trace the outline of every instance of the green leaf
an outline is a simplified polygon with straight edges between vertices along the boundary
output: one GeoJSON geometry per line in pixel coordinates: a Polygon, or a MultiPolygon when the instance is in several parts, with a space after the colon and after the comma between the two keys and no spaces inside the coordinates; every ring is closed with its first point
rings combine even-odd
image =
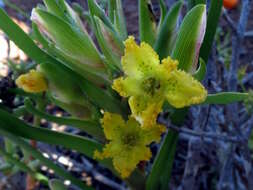
{"type": "MultiPolygon", "coordinates": [[[[105,89],[103,89],[95,85],[91,82],[80,76],[73,74],[70,75],[70,76],[75,79],[76,84],[78,84],[81,89],[84,96],[83,98],[85,98],[90,102],[94,105],[98,106],[100,109],[104,109],[111,112],[118,113],[125,113],[126,110],[128,110],[124,107],[123,107],[121,103],[117,98],[113,97],[106,92],[105,89]]],[[[64,69],[68,69],[66,68],[64,67],[64,69]]]]}
{"type": "MultiPolygon", "coordinates": [[[[165,138],[162,143],[159,151],[156,157],[150,173],[147,180],[147,189],[162,189],[167,190],[170,179],[174,157],[175,156],[178,137],[178,133],[174,132],[176,131],[169,130],[165,137],[165,138]]],[[[170,117],[172,124],[179,126],[181,126],[184,122],[185,117],[187,114],[188,110],[187,108],[184,108],[180,109],[174,109],[174,110],[170,117]]]]}
{"type": "Polygon", "coordinates": [[[48,121],[56,123],[62,125],[69,125],[77,128],[84,131],[98,139],[104,141],[104,134],[102,129],[100,126],[100,124],[94,121],[88,120],[82,120],[70,118],[60,117],[53,116],[43,112],[37,109],[33,106],[31,101],[28,98],[27,100],[26,98],[25,103],[26,110],[32,114],[36,115],[47,120],[48,121]]]}
{"type": "Polygon", "coordinates": [[[76,26],[82,31],[87,34],[87,32],[79,16],[68,4],[65,0],[43,0],[43,1],[47,8],[48,12],[49,12],[68,22],[70,24],[74,26],[76,26]]]}
{"type": "MultiPolygon", "coordinates": [[[[42,174],[38,173],[39,172],[34,171],[26,165],[27,164],[23,162],[14,157],[13,155],[9,153],[4,151],[4,150],[0,148],[0,155],[8,159],[8,162],[14,165],[20,169],[21,171],[26,172],[32,176],[36,179],[41,183],[47,185],[48,185],[48,178],[42,174]]],[[[0,132],[1,134],[1,129],[0,132]]]]}
{"type": "MultiPolygon", "coordinates": [[[[0,109],[0,129],[2,129],[9,133],[10,133],[17,136],[38,141],[41,141],[50,144],[55,145],[59,145],[68,148],[72,150],[75,150],[91,158],[93,158],[93,154],[95,150],[102,151],[103,145],[95,141],[88,138],[75,135],[68,134],[66,133],[62,133],[39,127],[34,127],[25,123],[25,122],[15,117],[11,114],[7,112],[0,109]]],[[[114,171],[111,161],[107,160],[105,160],[100,162],[100,163],[114,171]]]]}
{"type": "Polygon", "coordinates": [[[91,102],[92,102],[100,108],[113,113],[119,113],[123,115],[126,115],[128,112],[128,108],[127,108],[121,104],[121,102],[110,95],[106,92],[99,88],[95,86],[91,83],[88,81],[84,79],[80,79],[79,82],[79,84],[83,92],[86,96],[88,99],[89,97],[91,102]]]}
{"type": "Polygon", "coordinates": [[[35,35],[38,41],[42,43],[44,47],[51,55],[60,59],[62,63],[87,79],[100,86],[109,83],[109,80],[107,75],[107,71],[103,62],[95,46],[90,38],[87,33],[82,32],[68,23],[61,19],[43,10],[39,9],[33,9],[33,19],[39,26],[43,26],[41,30],[45,33],[49,33],[49,36],[53,39],[54,43],[49,42],[48,40],[44,38],[40,31],[35,29],[35,35]]]}
{"type": "MultiPolygon", "coordinates": [[[[3,141],[4,139],[4,151],[7,151],[5,152],[11,155],[13,155],[17,152],[16,151],[17,146],[11,142],[8,138],[4,138],[3,141]]],[[[4,161],[9,162],[8,156],[3,158],[6,160],[4,161]]]]}
{"type": "Polygon", "coordinates": [[[41,31],[47,34],[55,44],[58,49],[66,56],[68,56],[73,59],[80,64],[78,66],[84,69],[83,67],[92,67],[96,68],[96,67],[100,68],[103,64],[101,61],[100,56],[94,44],[91,39],[88,35],[73,27],[71,25],[60,18],[42,9],[37,8],[32,10],[32,18],[31,16],[32,21],[36,23],[41,31]]]}
{"type": "Polygon", "coordinates": [[[1,120],[0,122],[1,126],[0,127],[0,134],[10,139],[14,143],[18,145],[36,159],[37,159],[43,164],[54,171],[57,175],[67,180],[69,180],[75,185],[81,188],[82,189],[91,189],[89,190],[93,189],[88,187],[84,184],[84,182],[74,177],[69,173],[57,165],[52,161],[45,157],[39,151],[32,147],[29,143],[15,135],[12,132],[8,131],[8,127],[16,127],[11,125],[10,126],[6,126],[10,123],[3,123],[1,120]],[[6,128],[6,130],[4,129],[2,128],[6,128]]]}
{"type": "MultiPolygon", "coordinates": [[[[114,26],[110,20],[106,15],[105,13],[99,6],[96,2],[97,1],[89,0],[88,1],[88,5],[91,17],[97,17],[101,20],[103,24],[105,24],[108,28],[115,41],[120,48],[125,48],[123,47],[122,46],[122,42],[120,42],[124,39],[121,39],[121,35],[125,36],[124,35],[126,34],[118,33],[117,32],[114,26]]],[[[119,3],[121,4],[121,2],[118,2],[116,0],[108,3],[112,5],[112,6],[110,9],[110,11],[114,11],[109,14],[113,14],[112,16],[114,17],[115,8],[120,8],[118,4],[119,3]]],[[[119,22],[121,26],[120,27],[121,29],[119,30],[124,30],[124,18],[117,18],[121,20],[117,21],[119,22]]],[[[117,14],[122,14],[119,12],[117,12],[117,14]]],[[[97,27],[95,26],[94,26],[92,27],[97,27]]],[[[94,22],[93,25],[95,24],[94,22]]],[[[118,11],[120,11],[119,9],[118,11]]],[[[96,34],[96,31],[95,32],[96,34]]]]}
{"type": "Polygon", "coordinates": [[[48,82],[48,91],[46,91],[52,95],[50,96],[52,96],[59,101],[65,103],[63,104],[56,104],[60,107],[61,107],[74,116],[81,118],[90,117],[93,108],[91,103],[85,98],[81,89],[75,77],[71,75],[73,73],[72,72],[66,69],[61,65],[57,65],[49,63],[41,63],[39,67],[39,71],[44,75],[48,82]],[[62,80],[62,76],[64,76],[64,80],[62,80]],[[64,106],[67,105],[69,106],[64,106]]]}
{"type": "Polygon", "coordinates": [[[6,111],[0,110],[0,121],[1,125],[0,128],[1,128],[9,132],[22,137],[39,141],[48,142],[46,143],[52,144],[61,145],[81,152],[89,157],[93,157],[93,153],[95,149],[101,150],[102,148],[101,144],[98,143],[90,139],[78,136],[52,131],[48,129],[38,127],[34,127],[27,124],[12,115],[6,111]]]}
{"type": "Polygon", "coordinates": [[[108,0],[108,15],[110,19],[111,22],[114,23],[114,13],[116,9],[116,0],[108,0]]]}
{"type": "Polygon", "coordinates": [[[45,4],[48,11],[53,14],[59,17],[60,18],[66,19],[66,17],[64,13],[59,6],[57,2],[58,1],[52,0],[43,0],[44,4],[45,4]]]}
{"type": "MultiPolygon", "coordinates": [[[[6,14],[1,8],[0,11],[0,27],[10,38],[18,46],[30,57],[39,63],[48,63],[58,65],[62,64],[57,60],[53,58],[49,55],[40,49],[31,39],[28,35],[23,32],[23,30],[18,27],[6,14]]],[[[114,112],[121,112],[120,104],[121,103],[111,96],[106,93],[101,89],[93,85],[89,82],[83,79],[78,75],[66,67],[63,66],[65,70],[69,70],[69,72],[71,72],[70,76],[74,78],[76,76],[77,80],[82,88],[83,92],[87,95],[89,99],[92,99],[94,103],[98,102],[97,104],[102,108],[106,108],[106,110],[114,112]],[[86,85],[87,89],[83,87],[86,85]],[[80,82],[81,79],[84,83],[80,82]],[[90,96],[94,95],[94,97],[90,96]]]]}
{"type": "Polygon", "coordinates": [[[247,93],[231,92],[224,92],[220,93],[214,94],[209,94],[206,99],[202,104],[229,104],[238,102],[243,101],[249,97],[249,94],[247,93]]]}
{"type": "Polygon", "coordinates": [[[4,7],[7,7],[15,11],[16,14],[22,15],[25,19],[29,20],[30,16],[28,12],[23,10],[23,7],[18,6],[17,4],[12,2],[9,0],[2,0],[2,1],[4,5],[4,7]]]}
{"type": "MultiPolygon", "coordinates": [[[[18,25],[14,23],[2,9],[0,9],[0,28],[5,32],[3,33],[7,34],[10,39],[11,40],[32,59],[38,63],[49,62],[56,64],[63,64],[46,53],[37,46],[32,40],[18,25]]],[[[104,81],[104,78],[99,81],[104,81]]],[[[74,73],[72,73],[73,77],[74,73]]]]}
{"type": "Polygon", "coordinates": [[[167,14],[159,31],[156,42],[154,46],[155,51],[159,54],[160,59],[162,59],[170,55],[172,47],[173,47],[173,41],[175,37],[176,33],[176,27],[178,18],[183,2],[181,1],[176,2],[167,14]]]}
{"type": "Polygon", "coordinates": [[[139,0],[139,30],[140,40],[149,44],[150,44],[152,47],[155,42],[156,36],[156,23],[154,14],[152,10],[152,5],[150,0],[139,0]]]}
{"type": "Polygon", "coordinates": [[[204,78],[206,74],[206,66],[205,62],[201,57],[199,62],[199,66],[198,70],[193,74],[193,77],[199,81],[202,81],[204,78]]]}
{"type": "Polygon", "coordinates": [[[109,44],[112,48],[112,49],[116,54],[121,56],[122,54],[123,56],[124,50],[124,44],[122,40],[122,39],[118,33],[116,33],[112,30],[99,18],[95,16],[93,17],[98,19],[95,20],[100,20],[100,25],[102,30],[100,30],[106,34],[105,38],[109,44]]]}
{"type": "Polygon", "coordinates": [[[96,2],[97,1],[92,0],[88,0],[88,5],[90,13],[92,16],[96,16],[102,20],[107,26],[115,32],[116,32],[111,21],[110,20],[106,15],[105,13],[99,6],[96,2]]]}
{"type": "Polygon", "coordinates": [[[160,18],[158,27],[158,31],[160,31],[160,28],[164,21],[167,11],[167,7],[165,2],[163,1],[165,0],[159,0],[160,10],[160,18]]]}
{"type": "Polygon", "coordinates": [[[207,24],[205,36],[200,51],[200,57],[206,62],[208,61],[208,57],[210,53],[215,35],[216,31],[219,21],[220,16],[222,11],[223,0],[215,0],[210,1],[210,7],[208,11],[207,24]]]}
{"type": "Polygon", "coordinates": [[[11,143],[8,139],[4,139],[5,151],[10,154],[14,154],[16,151],[16,146],[11,143]]]}
{"type": "Polygon", "coordinates": [[[82,91],[75,79],[76,78],[71,75],[72,73],[62,67],[62,65],[56,65],[49,63],[41,63],[39,67],[39,71],[44,75],[48,82],[48,90],[55,96],[62,101],[68,103],[73,103],[85,106],[89,106],[88,101],[84,99],[82,91]],[[64,76],[64,80],[62,80],[63,75],[64,76]]]}
{"type": "Polygon", "coordinates": [[[11,111],[11,110],[8,106],[7,108],[5,104],[4,106],[1,102],[0,104],[0,109],[7,111],[11,111]]]}
{"type": "MultiPolygon", "coordinates": [[[[79,63],[74,59],[69,56],[67,56],[60,51],[60,50],[56,48],[51,44],[51,45],[47,51],[48,53],[54,57],[55,57],[64,65],[69,68],[73,71],[77,74],[90,81],[96,85],[99,86],[104,86],[105,84],[107,85],[111,83],[108,76],[107,77],[107,72],[104,67],[100,68],[93,68],[79,63]]],[[[72,73],[73,76],[73,72],[72,73]]]]}
{"type": "MultiPolygon", "coordinates": [[[[70,72],[71,72],[71,77],[76,78],[78,82],[82,77],[63,65],[62,64],[62,63],[52,57],[39,48],[24,31],[17,26],[8,16],[1,8],[0,10],[0,27],[18,47],[24,51],[28,56],[34,60],[39,63],[48,63],[56,65],[62,65],[62,67],[70,72]]],[[[107,94],[101,89],[97,87],[96,87],[90,83],[87,89],[83,88],[82,83],[78,83],[82,86],[82,90],[89,96],[88,98],[92,99],[95,103],[97,100],[100,102],[98,103],[103,109],[103,105],[106,104],[106,108],[110,108],[108,109],[109,111],[112,107],[112,110],[119,110],[118,106],[121,104],[112,97],[107,94]],[[101,97],[102,95],[103,99],[96,99],[98,98],[95,97],[102,98],[101,97]],[[97,95],[96,94],[101,94],[101,96],[97,95]],[[96,95],[96,97],[91,96],[96,95]],[[116,103],[111,103],[114,102],[116,103]]],[[[25,94],[29,96],[33,96],[33,95],[26,93],[19,91],[21,94],[25,94]]]]}
{"type": "MultiPolygon", "coordinates": [[[[0,162],[0,172],[3,173],[7,173],[11,172],[12,168],[13,170],[13,165],[9,163],[4,163],[0,162]]],[[[2,155],[3,157],[5,156],[3,155],[2,155]]]]}
{"type": "Polygon", "coordinates": [[[166,190],[168,189],[169,181],[171,174],[172,165],[173,165],[175,151],[177,143],[178,136],[177,132],[169,131],[166,135],[161,147],[152,167],[152,169],[147,179],[146,185],[146,189],[149,190],[159,189],[162,190],[166,190]]]}
{"type": "Polygon", "coordinates": [[[56,179],[53,179],[49,181],[49,184],[50,190],[68,190],[68,189],[61,181],[56,179]]]}
{"type": "Polygon", "coordinates": [[[119,34],[120,34],[122,40],[125,40],[127,37],[128,36],[127,31],[126,25],[125,18],[122,6],[122,4],[121,0],[116,0],[116,8],[114,12],[114,24],[116,29],[118,33],[119,34]]]}
{"type": "MultiPolygon", "coordinates": [[[[56,64],[50,63],[43,63],[42,65],[44,64],[47,69],[46,70],[50,73],[52,73],[52,76],[55,75],[55,69],[57,72],[61,71],[66,74],[60,74],[63,76],[71,76],[71,78],[67,83],[71,83],[72,80],[75,83],[70,85],[69,90],[71,90],[71,93],[73,93],[71,89],[77,83],[87,96],[88,99],[95,104],[102,108],[107,108],[105,109],[110,110],[113,112],[122,112],[120,104],[120,102],[104,92],[105,91],[93,85],[87,81],[80,79],[81,78],[72,72],[72,71],[53,60],[50,61],[54,61],[55,63],[56,64]],[[85,83],[88,83],[90,84],[86,89],[82,86],[86,84],[85,83]],[[84,83],[80,83],[80,80],[82,80],[84,83]],[[103,100],[107,100],[108,101],[103,101],[103,100]],[[56,68],[60,67],[59,68],[59,69],[56,68]],[[94,96],[94,97],[91,96],[95,95],[94,96]],[[105,107],[103,106],[106,105],[105,107]]],[[[66,88],[66,84],[66,80],[64,80],[63,87],[60,89],[61,91],[66,88]]],[[[58,85],[62,83],[62,82],[61,78],[59,83],[57,82],[58,85]]],[[[62,104],[58,106],[62,107],[62,104]]],[[[64,93],[60,95],[61,97],[64,93]]],[[[79,97],[82,98],[82,97],[83,96],[79,97]]],[[[76,94],[76,89],[75,92],[76,94]]]]}
{"type": "Polygon", "coordinates": [[[71,5],[74,11],[75,11],[82,19],[84,15],[82,15],[86,13],[86,12],[82,6],[77,2],[73,2],[72,4],[71,2],[71,5]]]}
{"type": "Polygon", "coordinates": [[[197,66],[198,60],[199,51],[202,41],[204,37],[206,22],[206,6],[204,5],[198,5],[188,12],[183,21],[180,27],[180,28],[173,52],[172,53],[172,58],[177,59],[179,62],[179,68],[188,72],[194,72],[197,66]]]}
{"type": "Polygon", "coordinates": [[[95,107],[91,102],[91,106],[88,111],[87,107],[84,107],[84,106],[72,103],[66,103],[61,101],[55,97],[54,97],[50,94],[48,94],[48,98],[50,101],[52,103],[63,109],[67,112],[74,118],[79,119],[94,118],[98,116],[98,111],[97,107],[95,107]]]}
{"type": "Polygon", "coordinates": [[[48,40],[43,36],[39,30],[38,26],[33,22],[32,23],[33,35],[35,39],[36,40],[46,49],[48,50],[50,48],[50,44],[48,40]]]}
{"type": "Polygon", "coordinates": [[[0,9],[0,27],[9,38],[32,59],[39,63],[41,62],[45,62],[47,60],[52,59],[35,44],[31,39],[18,25],[13,22],[3,10],[4,9],[0,9]]]}
{"type": "Polygon", "coordinates": [[[188,10],[192,9],[193,7],[199,4],[205,4],[206,2],[206,0],[188,0],[188,5],[187,6],[188,10]]]}
{"type": "Polygon", "coordinates": [[[98,18],[99,17],[94,16],[94,23],[96,32],[95,33],[100,47],[106,59],[106,63],[108,64],[109,68],[113,69],[117,68],[118,71],[120,71],[121,66],[120,57],[123,53],[124,46],[122,42],[119,38],[118,36],[114,35],[113,31],[103,23],[103,21],[98,18]]]}

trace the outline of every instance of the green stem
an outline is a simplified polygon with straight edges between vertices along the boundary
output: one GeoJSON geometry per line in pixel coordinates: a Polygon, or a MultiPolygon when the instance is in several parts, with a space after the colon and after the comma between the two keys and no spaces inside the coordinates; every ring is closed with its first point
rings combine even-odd
{"type": "MultiPolygon", "coordinates": [[[[36,106],[39,110],[43,110],[45,108],[45,104],[43,100],[43,98],[38,98],[40,99],[36,99],[36,106]]],[[[40,127],[40,124],[41,118],[37,116],[34,116],[33,121],[33,126],[38,127],[40,127]]],[[[29,163],[32,159],[29,153],[27,153],[24,149],[23,151],[24,157],[27,163],[29,163]]],[[[36,141],[34,140],[30,140],[31,145],[35,148],[36,148],[36,141]]]]}
{"type": "MultiPolygon", "coordinates": [[[[7,163],[1,163],[0,166],[0,172],[6,174],[4,173],[8,173],[11,169],[12,171],[13,166],[14,165],[9,163],[5,162],[7,163]]],[[[3,155],[2,155],[3,157],[5,156],[3,155]]]]}
{"type": "Polygon", "coordinates": [[[27,111],[25,107],[26,106],[19,106],[19,107],[12,110],[12,112],[16,117],[20,117],[25,115],[26,113],[27,115],[27,111]]]}
{"type": "MultiPolygon", "coordinates": [[[[28,173],[28,175],[26,177],[26,189],[30,189],[30,187],[35,187],[36,185],[36,180],[35,176],[28,173]]],[[[38,110],[43,110],[45,108],[45,104],[43,100],[45,94],[43,94],[43,98],[41,99],[37,99],[36,102],[36,106],[38,110]]],[[[25,161],[27,163],[31,162],[35,159],[29,154],[30,153],[23,150],[25,161]]],[[[33,123],[35,127],[40,127],[41,118],[35,115],[34,116],[33,123]]],[[[37,147],[37,141],[35,140],[30,140],[30,144],[36,149],[37,147]]]]}
{"type": "Polygon", "coordinates": [[[29,93],[26,92],[21,89],[17,88],[11,88],[7,90],[9,91],[7,92],[20,96],[25,97],[29,97],[35,100],[40,99],[42,98],[41,94],[37,94],[29,93]]]}
{"type": "Polygon", "coordinates": [[[29,174],[35,178],[42,183],[48,185],[48,178],[45,176],[41,174],[36,172],[31,169],[24,163],[20,161],[16,158],[15,158],[10,154],[6,152],[2,149],[0,147],[0,155],[8,159],[8,162],[16,166],[21,170],[29,174]]]}
{"type": "MultiPolygon", "coordinates": [[[[4,138],[4,143],[5,147],[4,147],[6,152],[10,154],[15,154],[15,148],[16,148],[13,144],[8,138],[4,138]]],[[[5,157],[5,159],[8,163],[8,158],[5,157]]]]}
{"type": "Polygon", "coordinates": [[[249,93],[231,92],[220,92],[222,93],[210,94],[208,95],[206,99],[202,104],[219,104],[224,105],[243,101],[249,97],[249,93]]]}
{"type": "Polygon", "coordinates": [[[105,140],[104,134],[102,128],[101,128],[99,123],[93,121],[87,120],[82,120],[70,118],[60,117],[53,116],[39,110],[33,107],[32,102],[28,99],[26,99],[25,102],[25,106],[27,111],[31,113],[47,120],[48,121],[56,123],[62,125],[69,125],[77,128],[86,132],[102,142],[106,141],[105,140]]]}
{"type": "Polygon", "coordinates": [[[24,11],[17,6],[13,3],[12,3],[8,0],[3,0],[4,4],[5,4],[11,8],[12,9],[19,13],[23,16],[28,20],[30,20],[30,16],[24,11]]]}
{"type": "Polygon", "coordinates": [[[50,168],[58,175],[67,180],[69,180],[75,185],[83,189],[88,190],[93,188],[91,188],[86,186],[83,181],[80,180],[74,177],[63,169],[50,160],[43,156],[39,151],[34,148],[28,143],[24,140],[20,138],[9,133],[2,129],[0,129],[0,133],[4,136],[8,138],[16,144],[17,144],[25,150],[35,158],[39,160],[40,160],[40,162],[49,168],[50,168]]]}
{"type": "MultiPolygon", "coordinates": [[[[44,110],[46,105],[45,104],[44,99],[39,99],[37,100],[36,101],[36,109],[40,111],[43,111],[44,110]]],[[[37,115],[34,115],[34,121],[33,122],[34,126],[36,126],[40,127],[41,118],[37,115]]],[[[43,96],[44,98],[44,95],[43,96]]]]}
{"type": "MultiPolygon", "coordinates": [[[[161,178],[161,190],[167,190],[168,188],[168,184],[170,180],[173,166],[175,156],[176,152],[176,150],[178,139],[178,133],[170,131],[169,132],[169,133],[167,139],[164,139],[166,140],[168,139],[169,142],[167,143],[170,143],[170,149],[168,153],[168,158],[166,166],[166,168],[169,170],[165,171],[161,178]]],[[[164,149],[166,149],[169,147],[165,146],[164,145],[164,149]]]]}
{"type": "Polygon", "coordinates": [[[145,190],[145,176],[140,170],[136,169],[126,181],[126,182],[129,186],[131,190],[145,190]]]}
{"type": "Polygon", "coordinates": [[[152,168],[152,171],[149,176],[147,180],[147,190],[160,189],[162,189],[167,190],[173,164],[177,143],[178,137],[178,133],[169,130],[163,142],[157,157],[156,158],[154,164],[152,168]]]}
{"type": "MultiPolygon", "coordinates": [[[[174,131],[168,131],[162,143],[159,151],[157,155],[146,183],[147,189],[148,190],[158,189],[167,190],[168,188],[169,183],[171,175],[172,168],[174,161],[174,156],[175,156],[178,137],[178,133],[174,131]]],[[[171,122],[175,125],[181,126],[189,109],[185,108],[183,109],[178,109],[173,113],[171,117],[171,122]]]]}

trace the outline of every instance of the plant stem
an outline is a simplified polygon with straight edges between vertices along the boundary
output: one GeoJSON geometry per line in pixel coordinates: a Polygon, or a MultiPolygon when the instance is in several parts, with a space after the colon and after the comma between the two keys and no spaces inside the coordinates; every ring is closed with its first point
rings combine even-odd
{"type": "Polygon", "coordinates": [[[38,180],[42,182],[42,183],[47,185],[48,184],[48,180],[47,177],[41,174],[34,171],[30,168],[27,165],[16,158],[15,159],[12,155],[0,148],[0,155],[4,157],[8,158],[8,162],[9,162],[14,165],[18,167],[21,170],[28,173],[33,176],[38,180]]]}
{"type": "MultiPolygon", "coordinates": [[[[232,39],[232,58],[230,66],[230,69],[227,82],[229,91],[237,91],[238,80],[237,75],[238,68],[240,57],[242,50],[242,46],[244,39],[244,35],[245,33],[251,6],[250,7],[251,0],[246,0],[242,1],[242,8],[239,21],[237,25],[236,31],[235,34],[232,39]]],[[[231,122],[235,127],[238,126],[238,115],[236,111],[238,106],[237,104],[233,104],[228,106],[228,115],[231,121],[231,122]]]]}
{"type": "MultiPolygon", "coordinates": [[[[26,180],[26,190],[31,190],[35,189],[36,185],[37,187],[37,182],[35,178],[32,175],[28,174],[26,180]]],[[[44,95],[43,93],[43,97],[44,98],[36,100],[36,108],[39,110],[43,111],[45,108],[44,95]]],[[[33,125],[38,127],[40,126],[41,118],[39,116],[35,115],[34,116],[33,125]]],[[[32,147],[36,148],[37,146],[37,141],[35,140],[30,140],[30,143],[32,147]]],[[[32,160],[35,159],[31,156],[29,156],[29,160],[28,162],[34,161],[32,160]]]]}
{"type": "Polygon", "coordinates": [[[16,7],[15,3],[12,3],[8,0],[3,0],[4,4],[5,4],[15,11],[22,15],[24,17],[28,20],[30,19],[30,17],[27,13],[17,6],[16,7]]]}
{"type": "Polygon", "coordinates": [[[145,173],[139,169],[136,169],[126,181],[126,182],[129,186],[131,190],[144,190],[146,189],[145,185],[146,187],[145,180],[145,173]]]}
{"type": "Polygon", "coordinates": [[[74,177],[68,172],[61,167],[59,166],[49,159],[45,157],[44,157],[42,153],[35,149],[28,143],[23,139],[15,135],[8,132],[3,129],[0,129],[0,134],[10,139],[14,143],[18,145],[27,152],[31,154],[43,164],[49,168],[50,168],[59,176],[66,180],[69,180],[75,185],[81,189],[89,190],[93,188],[91,188],[85,185],[85,183],[81,180],[74,177]]]}

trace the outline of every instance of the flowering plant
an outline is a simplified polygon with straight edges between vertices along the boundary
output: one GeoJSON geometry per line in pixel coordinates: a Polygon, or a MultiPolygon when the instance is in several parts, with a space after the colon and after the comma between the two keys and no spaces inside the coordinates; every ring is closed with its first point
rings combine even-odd
{"type": "MultiPolygon", "coordinates": [[[[66,133],[56,132],[39,126],[40,122],[33,123],[38,127],[30,125],[16,115],[14,110],[0,109],[0,133],[26,151],[36,159],[54,170],[56,174],[65,179],[69,179],[72,183],[82,189],[88,188],[83,182],[75,178],[41,155],[39,151],[29,145],[24,139],[30,139],[56,145],[60,145],[79,152],[97,161],[127,182],[132,189],[167,189],[171,171],[176,144],[178,134],[168,129],[157,121],[159,114],[165,109],[171,110],[170,119],[173,124],[180,126],[183,122],[189,106],[204,104],[227,104],[244,100],[249,97],[249,93],[227,92],[210,95],[201,83],[205,76],[206,70],[205,64],[208,58],[222,6],[222,0],[211,1],[211,8],[207,17],[206,4],[189,4],[189,10],[178,28],[179,15],[183,5],[183,1],[178,1],[168,10],[163,1],[160,1],[161,13],[158,24],[155,19],[150,1],[146,0],[139,0],[139,33],[138,44],[133,36],[128,36],[121,0],[109,0],[106,12],[93,0],[88,0],[89,12],[83,12],[76,3],[74,9],[63,0],[43,0],[44,4],[33,9],[31,18],[33,29],[33,40],[26,34],[8,17],[4,11],[0,9],[0,28],[37,64],[34,68],[16,79],[17,88],[7,89],[13,93],[25,97],[23,109],[35,116],[36,122],[43,118],[50,122],[69,125],[80,129],[91,136],[83,137],[66,133]],[[139,164],[149,162],[152,156],[150,146],[152,142],[159,143],[163,135],[164,139],[150,171],[143,170],[139,164]],[[45,113],[45,107],[50,104],[57,105],[69,113],[70,117],[58,117],[45,113]],[[88,34],[80,16],[88,22],[97,40],[97,45],[88,34]]],[[[31,173],[33,177],[48,184],[48,178],[42,176],[27,166],[26,171],[31,173]]],[[[22,164],[5,151],[1,151],[16,162],[22,164]]]]}

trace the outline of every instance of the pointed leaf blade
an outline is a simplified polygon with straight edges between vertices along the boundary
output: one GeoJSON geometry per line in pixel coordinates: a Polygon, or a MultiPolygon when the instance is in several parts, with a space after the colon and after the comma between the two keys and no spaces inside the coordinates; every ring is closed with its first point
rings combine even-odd
{"type": "Polygon", "coordinates": [[[115,17],[114,22],[115,26],[123,41],[124,40],[127,38],[127,31],[125,18],[124,14],[121,0],[116,0],[116,2],[115,17]]]}
{"type": "Polygon", "coordinates": [[[198,70],[193,74],[193,77],[198,80],[201,81],[203,80],[206,74],[206,65],[203,59],[201,57],[199,62],[199,64],[200,62],[198,70]]]}
{"type": "Polygon", "coordinates": [[[198,60],[199,50],[204,37],[205,30],[206,24],[206,6],[204,5],[198,5],[188,12],[188,13],[185,17],[180,27],[180,28],[173,52],[172,53],[172,58],[177,59],[179,62],[179,68],[188,72],[194,72],[197,66],[198,60]]]}
{"type": "Polygon", "coordinates": [[[158,33],[156,42],[154,46],[154,48],[159,55],[160,59],[162,59],[170,55],[172,47],[172,43],[174,39],[176,31],[176,27],[178,18],[181,8],[183,4],[182,1],[179,1],[173,6],[167,14],[160,29],[159,33],[158,33]]]}
{"type": "Polygon", "coordinates": [[[219,20],[222,10],[223,0],[216,0],[210,2],[210,7],[208,12],[207,23],[206,31],[202,46],[201,45],[200,53],[200,57],[206,62],[208,61],[208,57],[210,53],[215,35],[219,20]]]}
{"type": "Polygon", "coordinates": [[[221,105],[229,104],[246,100],[249,96],[249,94],[247,93],[231,92],[222,92],[220,93],[214,94],[210,94],[208,95],[206,101],[202,103],[205,104],[223,104],[221,105]]]}
{"type": "Polygon", "coordinates": [[[153,46],[154,43],[156,38],[156,23],[154,14],[152,10],[152,5],[150,0],[139,0],[139,30],[140,40],[143,42],[145,42],[153,46]]]}
{"type": "Polygon", "coordinates": [[[53,40],[59,50],[60,50],[65,54],[70,56],[77,61],[84,64],[95,67],[101,67],[101,62],[99,54],[95,46],[89,36],[86,34],[76,30],[69,25],[68,23],[56,16],[42,9],[37,8],[33,10],[31,19],[38,25],[39,29],[43,32],[53,40]]]}

